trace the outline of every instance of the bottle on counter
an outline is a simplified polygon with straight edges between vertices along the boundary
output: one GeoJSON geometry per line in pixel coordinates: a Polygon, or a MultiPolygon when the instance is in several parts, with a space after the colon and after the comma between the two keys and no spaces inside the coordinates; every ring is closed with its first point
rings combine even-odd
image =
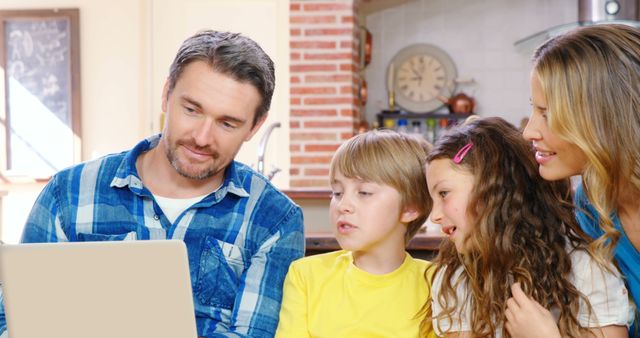
{"type": "Polygon", "coordinates": [[[393,119],[385,119],[383,122],[383,128],[388,129],[394,130],[395,128],[395,120],[393,119]]]}
{"type": "Polygon", "coordinates": [[[397,120],[397,124],[396,131],[397,131],[401,133],[409,133],[408,124],[408,123],[407,119],[399,119],[397,120]]]}
{"type": "Polygon", "coordinates": [[[436,119],[432,118],[428,118],[427,120],[426,118],[426,137],[425,137],[427,141],[433,144],[435,142],[436,138],[436,129],[437,131],[436,124],[436,119]]]}
{"type": "Polygon", "coordinates": [[[440,138],[447,130],[448,124],[448,120],[446,119],[440,119],[436,134],[436,137],[434,141],[440,138]]]}
{"type": "Polygon", "coordinates": [[[422,125],[420,121],[415,120],[411,122],[412,127],[411,128],[411,134],[424,138],[425,138],[425,136],[422,129],[422,125]]]}
{"type": "Polygon", "coordinates": [[[376,130],[380,129],[380,125],[378,121],[373,121],[372,125],[372,129],[375,130],[376,130]]]}

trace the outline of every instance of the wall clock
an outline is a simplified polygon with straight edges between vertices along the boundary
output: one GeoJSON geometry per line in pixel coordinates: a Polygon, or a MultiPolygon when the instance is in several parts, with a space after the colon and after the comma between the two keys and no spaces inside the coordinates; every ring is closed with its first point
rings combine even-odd
{"type": "Polygon", "coordinates": [[[438,47],[427,44],[415,44],[406,47],[399,51],[392,59],[388,68],[387,77],[388,91],[393,93],[396,103],[406,111],[416,113],[424,113],[431,112],[443,106],[443,102],[439,97],[449,98],[455,90],[455,84],[454,80],[458,75],[453,61],[447,53],[438,47]]]}

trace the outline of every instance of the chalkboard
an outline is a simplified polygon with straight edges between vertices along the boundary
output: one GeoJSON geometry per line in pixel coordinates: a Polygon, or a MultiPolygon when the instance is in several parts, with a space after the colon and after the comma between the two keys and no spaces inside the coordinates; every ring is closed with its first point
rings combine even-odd
{"type": "Polygon", "coordinates": [[[78,34],[77,29],[78,9],[50,11],[0,11],[2,48],[1,54],[5,77],[4,81],[5,115],[3,121],[5,125],[4,141],[6,142],[5,169],[12,172],[39,177],[48,176],[65,167],[72,165],[79,157],[79,99],[78,34]]]}

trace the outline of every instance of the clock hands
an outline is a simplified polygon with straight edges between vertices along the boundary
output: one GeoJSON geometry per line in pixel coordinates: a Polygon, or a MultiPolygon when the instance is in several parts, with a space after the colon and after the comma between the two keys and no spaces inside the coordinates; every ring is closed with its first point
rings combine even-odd
{"type": "Polygon", "coordinates": [[[412,80],[416,80],[418,81],[418,85],[421,85],[422,79],[422,75],[413,67],[412,66],[411,70],[415,75],[415,77],[411,77],[410,79],[412,80]]]}
{"type": "Polygon", "coordinates": [[[442,106],[442,102],[437,99],[437,95],[449,95],[448,91],[453,88],[449,84],[456,75],[456,71],[453,62],[448,54],[436,46],[425,44],[415,44],[406,47],[399,51],[393,58],[390,65],[394,65],[397,72],[394,78],[395,102],[400,107],[408,111],[416,113],[433,111],[442,106]]]}

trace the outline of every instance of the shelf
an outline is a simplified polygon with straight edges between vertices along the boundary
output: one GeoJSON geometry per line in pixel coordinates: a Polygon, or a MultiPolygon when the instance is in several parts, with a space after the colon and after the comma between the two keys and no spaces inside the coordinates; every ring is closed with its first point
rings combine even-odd
{"type": "Polygon", "coordinates": [[[391,111],[385,110],[377,114],[377,123],[380,128],[399,130],[396,124],[405,119],[406,123],[403,132],[409,132],[415,128],[414,123],[418,129],[417,133],[422,135],[427,141],[433,144],[440,136],[443,131],[455,125],[459,124],[474,114],[465,114],[441,112],[421,113],[408,113],[400,111],[391,111]]]}
{"type": "Polygon", "coordinates": [[[474,114],[460,114],[439,112],[425,113],[409,113],[401,111],[391,111],[385,110],[378,114],[378,118],[391,118],[422,119],[432,118],[443,119],[443,118],[450,119],[465,119],[474,114]]]}

